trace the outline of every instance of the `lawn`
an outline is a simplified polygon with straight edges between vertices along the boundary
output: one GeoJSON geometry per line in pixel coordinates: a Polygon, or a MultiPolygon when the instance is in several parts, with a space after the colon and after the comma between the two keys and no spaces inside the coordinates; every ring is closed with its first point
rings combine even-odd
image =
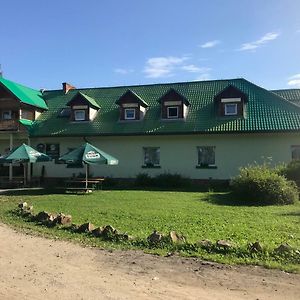
{"type": "Polygon", "coordinates": [[[171,250],[167,247],[162,249],[145,249],[142,243],[130,244],[126,243],[116,244],[106,242],[87,236],[82,236],[57,228],[48,228],[29,222],[17,217],[11,212],[21,200],[34,206],[34,213],[44,210],[50,212],[61,212],[72,215],[73,223],[80,224],[86,222],[91,222],[97,226],[110,224],[122,232],[126,232],[143,241],[155,229],[164,233],[174,230],[181,233],[187,238],[188,246],[176,249],[183,255],[198,256],[203,258],[226,263],[244,263],[257,264],[292,271],[300,271],[300,257],[299,252],[294,253],[292,258],[288,256],[278,257],[271,254],[274,249],[282,243],[287,243],[296,249],[300,250],[300,203],[286,206],[261,206],[263,207],[233,205],[230,195],[225,193],[220,193],[141,191],[99,191],[89,195],[73,195],[55,194],[1,195],[0,200],[0,220],[13,226],[33,231],[45,235],[59,237],[65,239],[73,239],[91,245],[114,248],[142,248],[146,251],[164,254],[171,250]],[[229,253],[217,252],[210,252],[192,245],[201,239],[208,239],[214,242],[220,239],[226,239],[232,241],[238,250],[229,253]],[[249,242],[254,242],[258,239],[266,250],[263,254],[251,255],[247,249],[249,242]]]}

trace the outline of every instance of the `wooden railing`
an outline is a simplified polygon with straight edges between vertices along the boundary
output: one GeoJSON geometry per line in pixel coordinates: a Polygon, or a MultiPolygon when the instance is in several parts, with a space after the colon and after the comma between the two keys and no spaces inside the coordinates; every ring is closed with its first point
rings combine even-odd
{"type": "Polygon", "coordinates": [[[0,131],[18,131],[20,129],[19,122],[19,121],[15,119],[10,119],[12,120],[0,120],[0,131]]]}

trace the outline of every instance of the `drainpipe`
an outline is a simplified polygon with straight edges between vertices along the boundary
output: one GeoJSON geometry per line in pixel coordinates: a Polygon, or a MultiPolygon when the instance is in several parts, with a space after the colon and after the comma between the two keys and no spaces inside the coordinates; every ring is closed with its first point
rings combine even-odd
{"type": "MultiPolygon", "coordinates": [[[[13,166],[11,162],[9,165],[9,181],[12,181],[13,177],[13,166]]],[[[10,141],[9,150],[11,151],[13,148],[13,135],[14,134],[10,133],[10,141]]]]}

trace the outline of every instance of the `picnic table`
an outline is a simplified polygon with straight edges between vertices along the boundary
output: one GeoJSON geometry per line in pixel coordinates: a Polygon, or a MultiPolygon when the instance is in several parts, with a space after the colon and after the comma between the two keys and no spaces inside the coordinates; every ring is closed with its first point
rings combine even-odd
{"type": "Polygon", "coordinates": [[[73,178],[64,180],[65,187],[64,188],[66,192],[73,192],[78,193],[82,192],[86,193],[90,193],[94,190],[102,190],[102,184],[105,179],[105,178],[100,177],[98,178],[91,178],[86,181],[86,179],[82,178],[73,178]],[[86,187],[86,183],[87,181],[87,185],[86,187]]]}

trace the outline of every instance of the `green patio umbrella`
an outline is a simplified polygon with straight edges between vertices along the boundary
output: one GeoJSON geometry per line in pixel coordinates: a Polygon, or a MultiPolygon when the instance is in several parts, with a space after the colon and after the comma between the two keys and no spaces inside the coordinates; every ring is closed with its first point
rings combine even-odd
{"type": "Polygon", "coordinates": [[[26,183],[26,172],[25,163],[32,163],[50,161],[51,159],[52,158],[47,155],[39,152],[33,148],[25,144],[22,144],[22,145],[15,149],[11,151],[8,155],[1,157],[0,158],[0,163],[23,163],[24,169],[24,186],[26,183]]]}
{"type": "Polygon", "coordinates": [[[67,164],[78,164],[83,163],[85,164],[86,174],[86,189],[88,185],[88,170],[87,165],[90,164],[98,164],[117,165],[119,160],[101,150],[92,145],[88,143],[86,143],[59,158],[60,161],[62,161],[67,164]]]}

